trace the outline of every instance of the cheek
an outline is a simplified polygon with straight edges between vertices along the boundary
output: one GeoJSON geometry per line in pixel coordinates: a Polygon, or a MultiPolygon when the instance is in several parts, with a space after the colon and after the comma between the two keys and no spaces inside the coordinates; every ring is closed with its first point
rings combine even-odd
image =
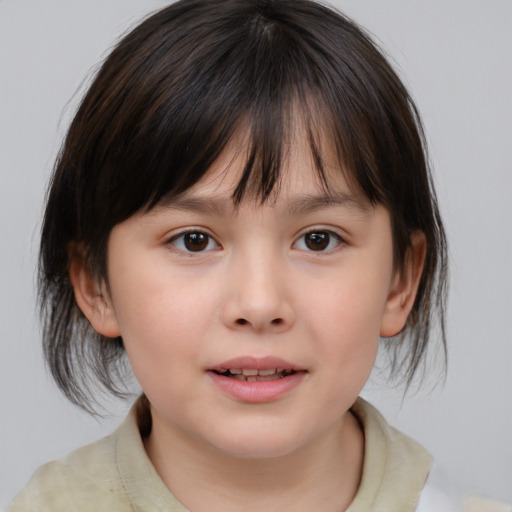
{"type": "Polygon", "coordinates": [[[214,312],[205,290],[206,283],[194,282],[159,272],[157,266],[142,272],[124,274],[132,277],[124,278],[121,286],[117,286],[118,294],[114,299],[116,313],[127,354],[135,375],[143,389],[151,388],[153,381],[162,383],[183,379],[184,371],[191,361],[197,361],[201,353],[200,340],[207,329],[208,323],[214,312]],[[201,307],[198,307],[198,297],[201,297],[201,307]]]}
{"type": "Polygon", "coordinates": [[[350,265],[350,271],[341,271],[332,279],[327,280],[320,286],[313,287],[303,298],[303,310],[309,319],[309,326],[318,356],[319,365],[321,360],[329,362],[330,377],[342,387],[347,386],[353,389],[360,388],[366,380],[374,364],[379,342],[380,325],[384,313],[389,286],[389,272],[369,271],[372,267],[363,261],[361,265],[350,265]]]}
{"type": "Polygon", "coordinates": [[[378,340],[380,325],[384,313],[388,294],[388,279],[383,279],[379,273],[372,273],[363,267],[360,271],[341,272],[336,276],[327,280],[319,286],[314,287],[312,292],[304,294],[304,309],[309,310],[311,316],[318,318],[317,327],[327,333],[331,331],[333,336],[338,336],[347,341],[358,341],[363,342],[369,338],[378,340]]]}

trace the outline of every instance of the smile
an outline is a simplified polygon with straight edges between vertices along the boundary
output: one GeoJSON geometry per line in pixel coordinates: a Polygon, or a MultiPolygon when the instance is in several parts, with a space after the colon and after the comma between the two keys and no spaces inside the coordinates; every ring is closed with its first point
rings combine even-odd
{"type": "Polygon", "coordinates": [[[281,368],[263,369],[259,369],[249,368],[245,369],[235,368],[231,368],[223,371],[216,371],[217,374],[238,380],[250,382],[274,380],[283,378],[293,374],[295,371],[281,368]]]}

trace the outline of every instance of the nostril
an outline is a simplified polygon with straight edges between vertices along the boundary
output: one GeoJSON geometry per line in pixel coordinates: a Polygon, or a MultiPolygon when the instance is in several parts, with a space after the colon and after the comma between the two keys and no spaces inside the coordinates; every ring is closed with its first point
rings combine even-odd
{"type": "MultiPolygon", "coordinates": [[[[281,318],[274,318],[270,323],[275,326],[279,326],[283,324],[283,319],[281,318]]],[[[240,318],[236,320],[236,324],[241,326],[249,324],[250,322],[243,318],[240,318]]]]}

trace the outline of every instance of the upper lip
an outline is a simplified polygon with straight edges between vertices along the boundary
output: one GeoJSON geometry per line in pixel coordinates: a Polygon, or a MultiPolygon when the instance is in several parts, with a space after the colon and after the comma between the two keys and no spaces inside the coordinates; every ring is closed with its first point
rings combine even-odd
{"type": "Polygon", "coordinates": [[[279,357],[269,356],[259,358],[251,356],[243,356],[228,360],[217,365],[207,368],[211,371],[225,371],[233,368],[238,369],[256,369],[260,370],[279,369],[293,371],[303,371],[304,369],[279,357]]]}

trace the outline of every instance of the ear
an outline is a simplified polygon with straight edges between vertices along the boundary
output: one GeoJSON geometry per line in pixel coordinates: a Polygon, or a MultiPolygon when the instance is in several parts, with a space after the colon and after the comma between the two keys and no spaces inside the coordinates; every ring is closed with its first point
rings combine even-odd
{"type": "Polygon", "coordinates": [[[105,282],[97,277],[92,271],[87,263],[85,256],[85,250],[80,246],[75,246],[69,250],[70,263],[70,278],[74,291],[76,301],[79,307],[94,329],[101,335],[112,338],[120,336],[120,331],[115,312],[110,298],[107,291],[105,282]]]}
{"type": "Polygon", "coordinates": [[[391,337],[401,332],[405,325],[409,314],[414,304],[416,297],[424,265],[426,252],[426,239],[424,233],[420,231],[414,231],[411,236],[411,246],[407,252],[403,268],[397,271],[390,289],[385,308],[380,330],[381,337],[391,337]]]}

